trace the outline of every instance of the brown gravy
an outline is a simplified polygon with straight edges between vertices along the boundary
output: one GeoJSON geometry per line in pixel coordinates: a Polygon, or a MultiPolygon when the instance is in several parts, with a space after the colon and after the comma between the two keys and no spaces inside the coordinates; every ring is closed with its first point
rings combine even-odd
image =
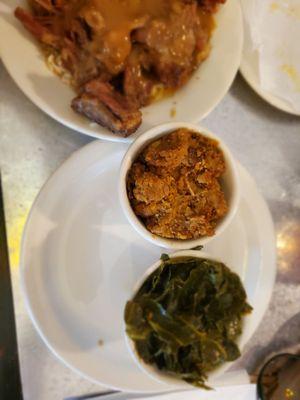
{"type": "MultiPolygon", "coordinates": [[[[71,25],[74,21],[74,17],[82,16],[89,24],[93,29],[93,41],[90,47],[90,52],[94,55],[98,53],[99,60],[104,63],[111,73],[116,74],[124,68],[124,62],[130,53],[132,45],[130,35],[132,31],[142,25],[145,21],[154,18],[164,21],[168,20],[172,8],[176,4],[176,0],[75,0],[71,0],[63,14],[57,14],[55,18],[55,31],[60,35],[73,27],[71,25]]],[[[209,36],[214,27],[213,16],[205,11],[198,10],[200,17],[201,24],[209,36]]],[[[184,32],[184,27],[177,27],[184,32]]]]}

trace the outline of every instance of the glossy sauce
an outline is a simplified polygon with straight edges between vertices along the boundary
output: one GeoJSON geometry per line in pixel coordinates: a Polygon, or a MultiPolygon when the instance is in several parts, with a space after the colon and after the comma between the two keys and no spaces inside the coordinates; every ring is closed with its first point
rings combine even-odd
{"type": "MultiPolygon", "coordinates": [[[[168,40],[172,40],[168,28],[170,23],[169,18],[173,8],[177,6],[179,2],[175,0],[70,0],[66,7],[63,14],[57,14],[55,22],[55,29],[58,34],[74,29],[74,21],[78,23],[80,18],[86,22],[91,29],[92,39],[83,45],[86,51],[82,61],[85,65],[88,64],[88,57],[92,57],[98,59],[112,75],[116,75],[124,69],[126,60],[132,49],[131,34],[133,30],[143,26],[148,21],[154,19],[165,22],[165,29],[156,32],[157,36],[154,41],[164,41],[167,47],[168,40]]],[[[200,16],[200,30],[203,37],[204,48],[214,26],[212,15],[199,10],[200,16]]],[[[185,36],[185,31],[189,28],[186,26],[179,26],[173,31],[178,37],[185,36]]],[[[184,60],[183,56],[185,52],[185,44],[183,40],[180,48],[178,47],[179,53],[177,58],[184,60]]],[[[197,64],[205,58],[208,50],[203,52],[203,48],[197,60],[197,64]]],[[[178,40],[179,45],[182,40],[178,40]]]]}
{"type": "Polygon", "coordinates": [[[89,13],[93,11],[95,15],[101,15],[103,19],[103,29],[98,30],[98,38],[94,42],[94,50],[99,51],[100,48],[99,58],[105,63],[108,70],[113,73],[117,73],[122,70],[125,61],[131,50],[131,44],[130,35],[133,30],[143,25],[149,18],[163,18],[167,16],[170,4],[170,0],[89,0],[85,7],[89,8],[89,13]]]}
{"type": "Polygon", "coordinates": [[[103,15],[107,29],[118,29],[121,25],[130,28],[135,19],[146,16],[151,17],[161,17],[167,15],[168,8],[170,7],[170,0],[90,0],[90,6],[95,8],[103,15]]]}

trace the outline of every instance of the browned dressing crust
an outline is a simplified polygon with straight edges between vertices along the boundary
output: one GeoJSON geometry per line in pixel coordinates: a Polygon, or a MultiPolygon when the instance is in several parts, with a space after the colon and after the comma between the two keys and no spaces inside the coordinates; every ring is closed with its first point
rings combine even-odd
{"type": "Polygon", "coordinates": [[[204,236],[211,236],[215,233],[215,229],[218,222],[228,211],[226,200],[219,180],[225,172],[225,164],[224,157],[216,141],[183,128],[175,131],[153,142],[145,148],[131,167],[128,174],[127,183],[128,198],[135,213],[141,220],[149,231],[161,237],[175,239],[195,239],[204,236]]]}

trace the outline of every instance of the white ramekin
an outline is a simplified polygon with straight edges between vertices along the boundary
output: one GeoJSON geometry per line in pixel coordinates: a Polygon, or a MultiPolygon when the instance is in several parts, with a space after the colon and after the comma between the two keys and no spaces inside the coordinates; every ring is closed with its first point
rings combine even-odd
{"type": "Polygon", "coordinates": [[[122,208],[129,222],[138,233],[145,239],[156,245],[166,248],[181,250],[186,249],[191,249],[200,245],[204,245],[221,234],[231,222],[235,215],[239,204],[239,182],[237,168],[235,161],[230,151],[221,139],[206,129],[202,127],[188,123],[178,123],[169,123],[157,126],[146,132],[136,139],[128,149],[121,163],[119,178],[119,197],[122,208]],[[161,137],[179,128],[186,128],[193,131],[213,139],[217,140],[218,144],[224,155],[226,166],[226,171],[221,180],[221,182],[229,208],[227,213],[218,223],[213,236],[206,236],[196,239],[189,240],[169,239],[158,236],[148,231],[140,219],[135,214],[128,199],[126,183],[128,171],[137,157],[148,144],[161,137]]]}
{"type": "MultiPolygon", "coordinates": [[[[126,344],[129,352],[137,365],[141,370],[154,380],[170,385],[170,389],[191,389],[191,385],[182,380],[162,371],[159,371],[157,367],[153,365],[147,364],[140,358],[136,350],[134,342],[127,335],[124,326],[126,344]]],[[[201,258],[223,262],[220,259],[202,251],[186,250],[170,254],[169,258],[186,257],[192,257],[201,258]]],[[[235,362],[227,362],[208,373],[207,384],[213,386],[215,381],[219,379],[232,365],[235,362]]],[[[142,277],[138,280],[133,289],[132,296],[131,298],[133,298],[146,279],[159,267],[162,261],[160,260],[146,270],[142,277]]],[[[247,332],[251,323],[250,318],[243,318],[243,330],[241,334],[236,341],[241,351],[246,342],[247,332]]]]}

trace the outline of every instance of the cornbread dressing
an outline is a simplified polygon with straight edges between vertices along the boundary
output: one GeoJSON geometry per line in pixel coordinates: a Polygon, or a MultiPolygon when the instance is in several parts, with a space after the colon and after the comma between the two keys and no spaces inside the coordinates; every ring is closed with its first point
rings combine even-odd
{"type": "Polygon", "coordinates": [[[183,128],[175,131],[151,143],[145,148],[132,165],[129,171],[127,181],[127,189],[129,200],[134,211],[149,231],[161,237],[173,239],[196,239],[201,237],[214,235],[217,223],[223,218],[229,209],[221,185],[220,180],[225,171],[225,163],[223,154],[216,141],[198,133],[183,128]]]}

